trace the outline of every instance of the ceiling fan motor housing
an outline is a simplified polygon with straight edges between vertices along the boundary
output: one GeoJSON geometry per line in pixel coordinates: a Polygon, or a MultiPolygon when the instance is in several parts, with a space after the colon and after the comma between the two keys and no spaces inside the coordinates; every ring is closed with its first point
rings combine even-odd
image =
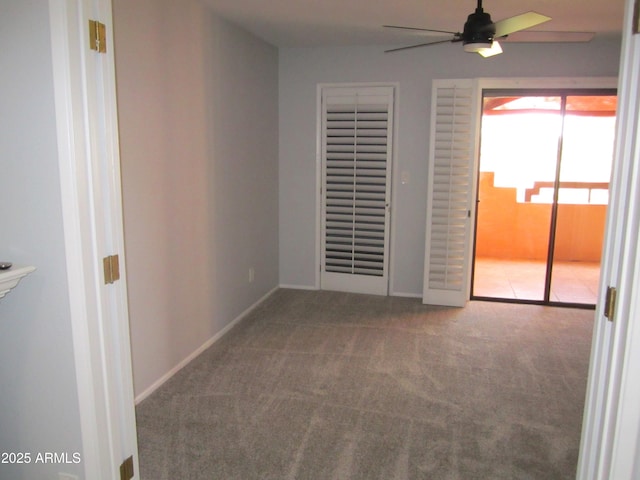
{"type": "Polygon", "coordinates": [[[484,12],[481,8],[477,8],[475,12],[469,15],[467,21],[464,26],[463,35],[463,45],[472,44],[482,44],[487,47],[491,47],[496,30],[489,14],[484,12]]]}

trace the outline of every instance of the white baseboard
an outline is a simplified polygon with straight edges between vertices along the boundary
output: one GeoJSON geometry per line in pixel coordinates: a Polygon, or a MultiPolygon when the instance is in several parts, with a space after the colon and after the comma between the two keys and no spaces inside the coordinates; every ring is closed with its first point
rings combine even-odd
{"type": "Polygon", "coordinates": [[[282,287],[275,287],[246,309],[239,315],[221,330],[214,335],[165,374],[161,377],[149,387],[135,397],[134,401],[136,405],[141,402],[150,395],[162,385],[204,351],[220,339],[242,320],[252,311],[263,302],[277,290],[282,287]]]}
{"type": "Polygon", "coordinates": [[[319,289],[315,286],[305,285],[295,285],[285,284],[281,284],[280,283],[279,288],[286,289],[307,290],[317,290],[319,289]]]}
{"type": "MultiPolygon", "coordinates": [[[[320,289],[316,286],[304,285],[281,284],[279,284],[279,288],[285,289],[306,290],[313,290],[315,291],[320,289]]],[[[412,298],[422,299],[423,296],[422,293],[393,292],[392,292],[390,291],[389,296],[412,298]]]]}
{"type": "Polygon", "coordinates": [[[401,297],[422,299],[423,295],[420,293],[414,293],[398,292],[394,292],[389,294],[391,295],[389,296],[401,297]]]}

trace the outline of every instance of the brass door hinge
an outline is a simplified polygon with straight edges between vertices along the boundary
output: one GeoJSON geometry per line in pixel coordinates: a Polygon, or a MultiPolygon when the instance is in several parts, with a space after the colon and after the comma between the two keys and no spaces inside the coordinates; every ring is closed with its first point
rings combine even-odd
{"type": "Polygon", "coordinates": [[[104,278],[105,284],[111,284],[120,279],[119,264],[119,255],[112,255],[104,258],[103,259],[104,278]]]}
{"type": "Polygon", "coordinates": [[[605,304],[604,313],[605,317],[610,321],[613,321],[615,313],[616,306],[617,292],[616,288],[609,286],[607,289],[605,304]]]}
{"type": "Polygon", "coordinates": [[[130,456],[121,464],[120,469],[120,480],[131,480],[134,476],[134,469],[133,456],[130,456]]]}
{"type": "Polygon", "coordinates": [[[99,53],[106,53],[106,25],[94,20],[89,20],[89,37],[90,49],[98,52],[99,53]]]}

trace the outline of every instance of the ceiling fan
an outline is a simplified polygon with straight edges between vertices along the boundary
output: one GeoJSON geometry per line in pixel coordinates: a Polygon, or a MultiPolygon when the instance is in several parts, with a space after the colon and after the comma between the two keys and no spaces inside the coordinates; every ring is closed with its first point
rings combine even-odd
{"type": "MultiPolygon", "coordinates": [[[[437,33],[453,35],[451,38],[386,50],[387,53],[444,43],[462,43],[466,52],[478,53],[486,58],[503,52],[497,39],[504,39],[508,36],[551,20],[550,17],[532,11],[501,20],[494,23],[490,15],[482,9],[482,0],[478,0],[475,12],[469,15],[462,32],[458,32],[401,26],[383,25],[387,28],[437,33]]],[[[524,37],[519,41],[589,41],[595,34],[588,32],[530,32],[528,36],[524,37]]]]}

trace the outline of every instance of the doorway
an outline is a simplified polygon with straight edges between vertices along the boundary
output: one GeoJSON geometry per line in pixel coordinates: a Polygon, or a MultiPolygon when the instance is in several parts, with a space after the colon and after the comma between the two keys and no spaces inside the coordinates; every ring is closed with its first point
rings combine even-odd
{"type": "Polygon", "coordinates": [[[483,91],[475,239],[471,299],[479,299],[591,307],[596,304],[615,131],[616,95],[615,90],[591,90],[521,91],[483,91]]]}

